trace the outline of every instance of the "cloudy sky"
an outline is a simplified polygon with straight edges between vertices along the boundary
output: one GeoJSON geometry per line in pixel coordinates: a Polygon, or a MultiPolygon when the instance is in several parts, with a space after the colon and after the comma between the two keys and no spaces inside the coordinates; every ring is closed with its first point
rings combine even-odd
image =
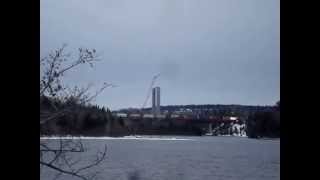
{"type": "MultiPolygon", "coordinates": [[[[94,103],[114,109],[130,107],[139,107],[143,104],[153,75],[161,73],[155,84],[161,87],[161,105],[186,104],[235,104],[258,105],[271,105],[280,99],[280,7],[279,0],[113,0],[41,0],[41,52],[40,57],[44,56],[64,43],[68,44],[67,50],[74,53],[80,47],[95,48],[99,53],[102,61],[96,63],[94,68],[84,66],[67,74],[65,82],[72,85],[76,84],[82,86],[93,83],[97,89],[105,82],[113,83],[119,86],[105,90],[94,103]]],[[[152,105],[149,98],[148,106],[152,105]]]]}

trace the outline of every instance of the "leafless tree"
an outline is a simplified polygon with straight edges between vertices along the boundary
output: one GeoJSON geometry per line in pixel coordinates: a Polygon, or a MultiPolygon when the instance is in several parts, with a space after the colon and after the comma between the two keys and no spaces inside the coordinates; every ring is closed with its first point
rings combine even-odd
{"type": "MultiPolygon", "coordinates": [[[[89,91],[92,85],[88,85],[87,87],[83,88],[76,87],[72,88],[65,86],[62,81],[64,75],[71,70],[83,64],[88,64],[93,68],[93,63],[99,60],[95,49],[87,49],[79,48],[78,56],[73,62],[71,59],[71,54],[65,53],[66,45],[63,45],[62,47],[52,52],[47,56],[40,59],[41,74],[40,79],[40,102],[43,97],[48,97],[54,100],[54,99],[64,103],[71,102],[75,104],[80,104],[85,105],[89,103],[99,95],[104,90],[109,87],[114,87],[114,85],[109,83],[104,83],[102,87],[93,94],[89,93],[89,91]]],[[[40,168],[46,167],[56,171],[57,173],[56,179],[62,174],[66,175],[70,175],[84,180],[96,178],[97,172],[86,173],[87,170],[95,166],[96,166],[106,158],[107,147],[105,147],[102,152],[98,152],[95,160],[84,166],[79,167],[79,160],[74,160],[74,154],[83,153],[85,150],[81,139],[65,139],[59,138],[59,143],[52,146],[52,144],[45,140],[40,140],[40,168]]],[[[61,117],[71,112],[72,105],[61,108],[56,106],[53,101],[49,101],[53,111],[47,111],[40,108],[40,125],[57,120],[61,117]]]]}

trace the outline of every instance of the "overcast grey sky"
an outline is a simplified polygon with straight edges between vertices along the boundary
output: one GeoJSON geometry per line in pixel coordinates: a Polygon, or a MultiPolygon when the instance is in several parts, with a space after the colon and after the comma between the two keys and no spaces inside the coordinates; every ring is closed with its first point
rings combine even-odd
{"type": "MultiPolygon", "coordinates": [[[[85,85],[91,82],[98,88],[104,82],[111,82],[119,86],[105,90],[96,101],[97,104],[108,107],[113,110],[129,107],[139,107],[143,104],[153,74],[162,73],[154,85],[161,86],[161,105],[188,104],[235,104],[258,105],[271,105],[280,99],[280,5],[278,0],[113,0],[41,0],[41,32],[40,36],[41,44],[41,57],[65,43],[69,44],[67,50],[72,52],[80,47],[95,48],[101,55],[102,62],[97,62],[94,69],[84,66],[67,75],[66,82],[72,84],[85,85]]],[[[148,106],[152,105],[149,98],[148,106]]]]}

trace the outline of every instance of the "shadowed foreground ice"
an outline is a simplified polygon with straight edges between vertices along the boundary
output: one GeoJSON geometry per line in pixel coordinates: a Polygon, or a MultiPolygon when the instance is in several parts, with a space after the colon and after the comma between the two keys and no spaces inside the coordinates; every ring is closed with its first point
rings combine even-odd
{"type": "MultiPolygon", "coordinates": [[[[240,137],[167,137],[162,140],[160,136],[152,140],[152,138],[123,138],[119,139],[115,138],[87,139],[83,139],[83,142],[88,151],[81,154],[81,158],[86,161],[94,156],[96,151],[103,148],[106,143],[108,147],[107,159],[98,167],[94,169],[100,171],[99,179],[122,180],[195,180],[273,180],[280,179],[280,140],[259,140],[240,137]]],[[[41,173],[41,179],[48,180],[54,178],[54,173],[44,168],[41,173]]],[[[58,179],[76,179],[69,176],[62,176],[58,179]]],[[[55,139],[42,139],[42,141],[52,141],[54,144],[55,139]]]]}

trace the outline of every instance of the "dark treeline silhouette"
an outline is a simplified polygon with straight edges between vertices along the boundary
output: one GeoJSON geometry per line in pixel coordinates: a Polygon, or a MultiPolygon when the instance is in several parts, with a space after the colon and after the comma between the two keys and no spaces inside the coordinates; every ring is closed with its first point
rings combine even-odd
{"type": "Polygon", "coordinates": [[[127,121],[131,122],[131,125],[127,126],[130,134],[149,135],[202,135],[206,132],[204,130],[203,132],[203,127],[207,127],[207,125],[203,124],[194,123],[186,120],[180,119],[174,119],[166,118],[161,120],[155,119],[127,119],[127,121]]]}
{"type": "MultiPolygon", "coordinates": [[[[113,116],[110,110],[96,105],[80,104],[70,98],[68,101],[62,102],[57,99],[42,96],[40,103],[42,112],[54,113],[57,109],[68,109],[68,113],[66,113],[55,120],[41,125],[40,130],[41,135],[73,135],[96,136],[114,136],[133,135],[137,134],[144,135],[201,135],[205,134],[209,124],[201,123],[199,119],[191,121],[187,119],[172,119],[167,116],[164,120],[148,119],[134,119],[117,117],[113,116]]],[[[161,109],[171,112],[184,108],[188,108],[194,111],[197,110],[202,114],[220,116],[229,116],[233,115],[238,116],[240,120],[239,124],[246,123],[245,131],[249,138],[272,137],[280,137],[280,101],[274,106],[252,106],[230,105],[197,105],[175,106],[165,106],[161,109]]],[[[214,123],[212,127],[216,129],[215,135],[223,135],[230,134],[231,123],[218,124],[214,123]]]]}
{"type": "Polygon", "coordinates": [[[58,111],[67,109],[67,113],[65,113],[57,118],[53,121],[49,121],[46,123],[40,125],[40,135],[87,135],[94,136],[111,135],[111,128],[115,131],[120,128],[121,130],[121,125],[117,125],[114,121],[115,121],[111,114],[110,110],[96,105],[87,105],[80,104],[70,98],[65,102],[61,102],[60,100],[46,97],[47,96],[42,96],[40,102],[40,107],[42,112],[51,113],[53,114],[58,111]]]}
{"type": "MultiPolygon", "coordinates": [[[[280,100],[273,106],[259,106],[237,105],[221,105],[217,104],[213,105],[212,104],[200,105],[177,105],[161,106],[161,111],[168,111],[170,115],[170,113],[184,109],[188,109],[192,110],[192,114],[196,114],[204,117],[213,116],[217,117],[230,116],[237,116],[240,120],[246,124],[246,133],[249,138],[269,137],[273,138],[276,137],[280,137],[280,100]]],[[[220,129],[219,134],[228,134],[227,132],[229,124],[225,124],[221,126],[218,124],[214,124],[214,127],[218,127],[220,129]]],[[[145,111],[151,110],[150,108],[146,108],[145,111]]]]}
{"type": "MultiPolygon", "coordinates": [[[[213,104],[204,104],[202,105],[175,105],[161,106],[161,111],[166,111],[170,113],[181,110],[182,109],[186,110],[187,109],[191,110],[195,114],[207,116],[207,115],[220,116],[236,116],[244,118],[246,118],[251,114],[255,112],[263,112],[272,111],[274,108],[274,106],[259,106],[239,105],[233,104],[229,105],[213,104]]],[[[133,112],[139,112],[139,109],[123,109],[119,111],[122,112],[126,112],[124,113],[133,112]]],[[[151,111],[151,109],[152,108],[146,108],[142,110],[146,112],[151,111]]]]}
{"type": "Polygon", "coordinates": [[[276,105],[272,110],[273,111],[261,112],[257,112],[250,114],[246,122],[247,131],[247,136],[251,138],[255,138],[268,137],[275,138],[280,137],[280,101],[278,101],[276,105]]]}

